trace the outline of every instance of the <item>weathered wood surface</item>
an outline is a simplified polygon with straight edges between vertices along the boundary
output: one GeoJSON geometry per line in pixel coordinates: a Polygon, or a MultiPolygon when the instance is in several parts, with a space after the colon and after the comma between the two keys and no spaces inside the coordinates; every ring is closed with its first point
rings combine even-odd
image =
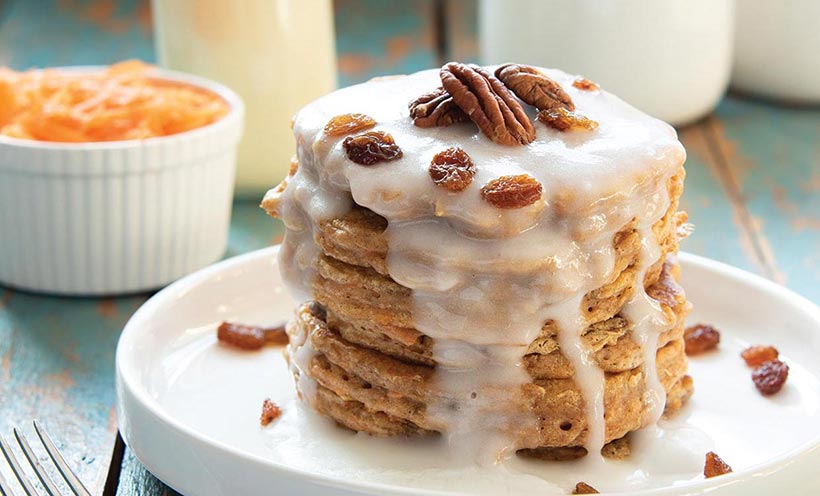
{"type": "Polygon", "coordinates": [[[20,70],[35,67],[75,65],[94,65],[107,64],[130,58],[153,60],[153,45],[151,37],[150,0],[0,0],[0,66],[7,66],[20,70]]]}
{"type": "Polygon", "coordinates": [[[382,0],[337,0],[334,7],[336,23],[336,43],[338,55],[339,83],[343,86],[363,81],[375,76],[390,74],[403,74],[440,64],[436,49],[438,43],[436,25],[433,20],[434,0],[420,0],[397,2],[386,2],[382,0]]]}
{"type": "MultiPolygon", "coordinates": [[[[0,289],[0,407],[0,434],[10,440],[13,426],[23,427],[31,434],[31,419],[39,419],[52,435],[82,479],[97,493],[104,485],[116,433],[116,422],[112,408],[114,395],[113,358],[118,335],[128,317],[141,305],[145,298],[140,296],[114,299],[68,299],[35,295],[0,289]]],[[[0,471],[8,479],[11,475],[1,462],[0,471]]]]}
{"type": "Polygon", "coordinates": [[[126,449],[125,455],[123,459],[118,488],[116,492],[116,496],[176,496],[180,494],[164,484],[153,476],[136,458],[131,451],[126,449]]]}
{"type": "MultiPolygon", "coordinates": [[[[730,95],[713,115],[679,132],[688,152],[686,191],[682,202],[696,228],[683,249],[741,267],[780,282],[820,304],[820,109],[792,108],[730,95]]],[[[9,437],[13,425],[28,427],[31,418],[41,418],[95,494],[102,490],[115,440],[113,357],[119,330],[148,295],[111,299],[67,299],[21,293],[0,287],[0,434],[9,437]]],[[[392,4],[378,0],[337,0],[335,9],[341,85],[350,84],[384,73],[406,73],[438,64],[443,59],[473,60],[475,56],[475,11],[470,0],[396,2],[392,4]],[[433,16],[443,7],[448,34],[443,40],[433,16]]],[[[0,45],[0,64],[20,69],[34,66],[106,63],[133,57],[152,60],[149,11],[146,0],[84,0],[0,1],[0,45]]],[[[276,243],[282,234],[280,225],[266,217],[254,203],[235,203],[227,257],[276,243]]],[[[125,450],[117,495],[176,495],[154,478],[125,450]]],[[[0,472],[10,477],[6,467],[0,464],[0,472]]]]}
{"type": "Polygon", "coordinates": [[[708,122],[717,161],[725,170],[727,177],[723,182],[728,196],[735,197],[742,208],[737,221],[747,229],[752,243],[747,249],[754,250],[758,261],[758,271],[771,279],[794,289],[815,302],[820,302],[820,108],[797,108],[733,97],[722,103],[718,117],[708,122]]]}

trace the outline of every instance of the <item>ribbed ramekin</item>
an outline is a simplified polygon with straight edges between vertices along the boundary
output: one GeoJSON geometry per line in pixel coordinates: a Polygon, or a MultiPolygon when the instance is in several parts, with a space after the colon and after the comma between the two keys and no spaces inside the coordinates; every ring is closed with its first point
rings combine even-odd
{"type": "Polygon", "coordinates": [[[105,295],[143,291],[157,288],[220,259],[226,248],[233,193],[237,145],[242,132],[244,108],[240,98],[230,89],[206,79],[170,71],[159,71],[158,77],[205,88],[221,96],[230,106],[229,113],[217,122],[188,132],[143,140],[91,143],[53,143],[0,137],[0,284],[26,290],[71,295],[105,295]]]}

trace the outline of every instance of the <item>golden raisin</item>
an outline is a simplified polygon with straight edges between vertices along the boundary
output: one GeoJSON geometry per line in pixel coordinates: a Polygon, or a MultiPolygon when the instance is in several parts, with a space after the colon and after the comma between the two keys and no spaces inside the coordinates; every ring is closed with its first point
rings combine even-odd
{"type": "Polygon", "coordinates": [[[276,419],[281,416],[282,412],[280,408],[269,399],[265,399],[263,403],[262,411],[260,419],[260,423],[262,426],[266,426],[276,419]]]}
{"type": "Polygon", "coordinates": [[[219,342],[242,349],[249,350],[257,350],[262,348],[266,344],[272,344],[283,345],[288,344],[288,337],[286,333],[284,325],[279,325],[271,327],[265,327],[255,326],[226,322],[222,322],[217,329],[217,338],[219,342]]]}
{"type": "Polygon", "coordinates": [[[542,194],[542,185],[534,178],[526,174],[521,175],[503,176],[491,181],[481,188],[481,194],[485,201],[498,208],[507,209],[516,208],[520,208],[534,203],[540,199],[542,194]]]}
{"type": "Polygon", "coordinates": [[[580,76],[573,81],[572,85],[576,88],[587,91],[592,91],[597,90],[600,88],[598,84],[582,76],[580,76]]]}
{"type": "Polygon", "coordinates": [[[217,337],[220,342],[239,348],[248,350],[261,349],[264,345],[264,335],[261,328],[254,326],[249,326],[226,322],[222,322],[217,329],[217,337]]]}
{"type": "Polygon", "coordinates": [[[778,350],[772,346],[753,345],[747,348],[741,353],[741,356],[749,367],[756,367],[766,362],[777,359],[779,356],[778,350]]]}
{"type": "Polygon", "coordinates": [[[574,495],[589,494],[600,494],[597,490],[591,486],[583,482],[578,482],[576,485],[572,494],[574,495]]]}
{"type": "Polygon", "coordinates": [[[657,282],[645,290],[647,295],[659,302],[664,304],[673,309],[678,306],[678,297],[682,295],[683,290],[677,283],[673,275],[673,264],[668,260],[662,265],[662,269],[657,282]]]}
{"type": "Polygon", "coordinates": [[[328,136],[342,136],[365,130],[374,127],[376,123],[374,119],[364,114],[358,113],[350,113],[336,116],[330,119],[324,128],[325,132],[328,136]]]}
{"type": "Polygon", "coordinates": [[[788,378],[789,368],[787,364],[777,359],[763,363],[752,371],[752,379],[759,392],[765,396],[772,395],[780,391],[788,378]]]}
{"type": "Polygon", "coordinates": [[[715,453],[711,451],[706,454],[704,469],[704,475],[706,478],[710,478],[733,472],[732,471],[731,467],[725,462],[715,453]]]}
{"type": "Polygon", "coordinates": [[[685,348],[686,355],[697,355],[716,348],[720,341],[720,332],[711,325],[703,324],[697,324],[686,329],[684,334],[685,348]]]}
{"type": "Polygon", "coordinates": [[[456,192],[462,191],[471,183],[476,172],[476,168],[468,154],[464,150],[459,147],[451,147],[435,155],[430,163],[429,173],[432,179],[435,184],[451,191],[456,192]]]}
{"type": "Polygon", "coordinates": [[[561,131],[566,131],[572,129],[578,129],[593,130],[597,128],[599,124],[595,121],[573,111],[569,111],[562,107],[556,107],[539,111],[537,118],[540,121],[552,127],[561,131]]]}
{"type": "Polygon", "coordinates": [[[283,324],[278,326],[265,328],[263,330],[265,342],[268,344],[279,345],[287,345],[289,342],[289,337],[285,329],[285,325],[283,324]]]}
{"type": "Polygon", "coordinates": [[[380,131],[373,131],[353,136],[348,136],[343,142],[343,147],[348,158],[352,161],[361,165],[368,166],[380,162],[393,160],[402,157],[402,152],[390,134],[380,131]]]}

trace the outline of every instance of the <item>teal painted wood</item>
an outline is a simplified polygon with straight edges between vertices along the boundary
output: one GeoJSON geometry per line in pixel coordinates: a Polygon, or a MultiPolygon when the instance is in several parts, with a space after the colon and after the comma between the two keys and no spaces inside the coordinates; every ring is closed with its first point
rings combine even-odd
{"type": "MultiPolygon", "coordinates": [[[[0,289],[0,403],[0,433],[8,439],[15,425],[31,431],[31,419],[39,419],[55,439],[82,480],[96,493],[103,487],[116,433],[116,423],[113,411],[114,387],[113,367],[115,345],[125,320],[146,300],[143,296],[109,299],[72,299],[37,295],[0,289]]],[[[10,474],[0,462],[0,471],[9,478],[10,474]]]]}
{"type": "Polygon", "coordinates": [[[478,63],[477,8],[477,0],[444,0],[445,30],[444,59],[474,63],[478,63]]]}
{"type": "Polygon", "coordinates": [[[7,66],[20,70],[33,67],[107,64],[130,58],[137,58],[148,61],[154,60],[149,0],[0,0],[0,66],[7,66]]]}
{"type": "Polygon", "coordinates": [[[433,0],[421,0],[394,2],[379,0],[336,0],[334,5],[337,36],[336,40],[338,56],[339,82],[341,86],[358,83],[374,77],[389,74],[406,74],[423,68],[434,67],[440,64],[436,51],[437,41],[433,19],[433,0]]]}
{"type": "Polygon", "coordinates": [[[748,99],[733,98],[725,100],[719,107],[714,131],[716,143],[731,177],[731,183],[746,206],[750,226],[755,236],[755,247],[766,266],[765,275],[797,291],[815,302],[820,304],[820,108],[796,108],[748,99]]]}
{"type": "Polygon", "coordinates": [[[268,216],[259,206],[259,201],[248,200],[235,202],[233,208],[227,253],[226,258],[266,247],[281,242],[283,233],[283,227],[281,222],[268,216]]]}
{"type": "Polygon", "coordinates": [[[687,151],[687,160],[685,166],[687,172],[684,192],[681,202],[681,209],[689,213],[689,221],[694,227],[694,231],[681,245],[682,250],[709,257],[757,273],[759,265],[753,250],[746,249],[745,236],[742,226],[735,222],[733,214],[734,208],[732,202],[724,193],[719,172],[715,167],[713,154],[708,146],[704,127],[700,125],[693,125],[680,131],[679,136],[687,151]]]}
{"type": "Polygon", "coordinates": [[[180,494],[178,493],[160,481],[149,472],[145,468],[128,448],[123,458],[122,469],[120,473],[120,481],[116,492],[116,496],[176,496],[180,494]]]}

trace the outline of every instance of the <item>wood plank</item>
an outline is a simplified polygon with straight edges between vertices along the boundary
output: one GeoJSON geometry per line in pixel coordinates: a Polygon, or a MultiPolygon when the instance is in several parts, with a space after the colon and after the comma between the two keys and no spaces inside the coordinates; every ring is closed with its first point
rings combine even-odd
{"type": "MultiPolygon", "coordinates": [[[[93,492],[100,493],[105,482],[116,433],[116,424],[112,407],[114,399],[114,352],[119,333],[126,320],[145,300],[144,295],[115,299],[84,298],[80,299],[52,297],[16,292],[5,289],[0,304],[0,411],[0,434],[9,439],[15,425],[32,434],[31,419],[39,419],[52,436],[70,464],[93,492]]],[[[8,478],[12,475],[0,468],[8,478]]]]}
{"type": "Polygon", "coordinates": [[[685,190],[681,202],[681,208],[689,213],[689,221],[695,228],[691,236],[682,242],[681,249],[740,267],[747,270],[758,271],[761,266],[759,260],[752,246],[750,235],[744,228],[735,211],[744,207],[725,193],[725,188],[722,184],[723,177],[713,152],[706,138],[705,128],[708,124],[708,119],[679,130],[679,137],[687,151],[685,190]]]}
{"type": "Polygon", "coordinates": [[[781,279],[770,255],[770,250],[766,250],[761,243],[761,236],[758,224],[754,222],[746,204],[746,200],[739,188],[737,176],[730,164],[726,148],[721,145],[720,139],[719,122],[715,116],[710,116],[703,127],[703,134],[714,159],[714,166],[721,179],[725,191],[732,204],[735,219],[742,226],[743,238],[743,244],[746,249],[753,253],[762,274],[774,280],[781,279]]]}
{"type": "Polygon", "coordinates": [[[820,302],[820,202],[820,111],[816,108],[802,108],[783,106],[741,98],[728,98],[720,105],[710,126],[710,139],[724,165],[732,193],[746,204],[748,229],[751,233],[754,247],[762,261],[765,275],[775,281],[786,285],[816,302],[820,302]]]}
{"type": "Polygon", "coordinates": [[[444,12],[445,16],[446,36],[445,51],[443,57],[444,61],[453,61],[478,63],[477,24],[477,2],[473,0],[445,0],[444,12]]]}
{"type": "Polygon", "coordinates": [[[180,494],[178,493],[160,481],[149,472],[145,468],[136,458],[130,449],[126,449],[120,474],[120,482],[116,494],[118,496],[176,496],[180,494]]]}
{"type": "Polygon", "coordinates": [[[284,228],[280,221],[269,216],[259,206],[259,200],[236,201],[233,206],[228,246],[225,258],[267,247],[281,242],[284,232],[284,228]]]}
{"type": "Polygon", "coordinates": [[[0,66],[8,66],[20,70],[34,67],[107,64],[131,58],[153,61],[154,57],[151,26],[150,0],[102,0],[96,1],[70,0],[16,1],[0,1],[7,12],[0,12],[0,66]]]}
{"type": "Polygon", "coordinates": [[[337,37],[336,38],[340,87],[365,81],[373,77],[389,74],[405,74],[438,65],[437,40],[434,18],[434,0],[416,0],[409,2],[385,2],[381,0],[335,0],[334,5],[337,37]]]}

